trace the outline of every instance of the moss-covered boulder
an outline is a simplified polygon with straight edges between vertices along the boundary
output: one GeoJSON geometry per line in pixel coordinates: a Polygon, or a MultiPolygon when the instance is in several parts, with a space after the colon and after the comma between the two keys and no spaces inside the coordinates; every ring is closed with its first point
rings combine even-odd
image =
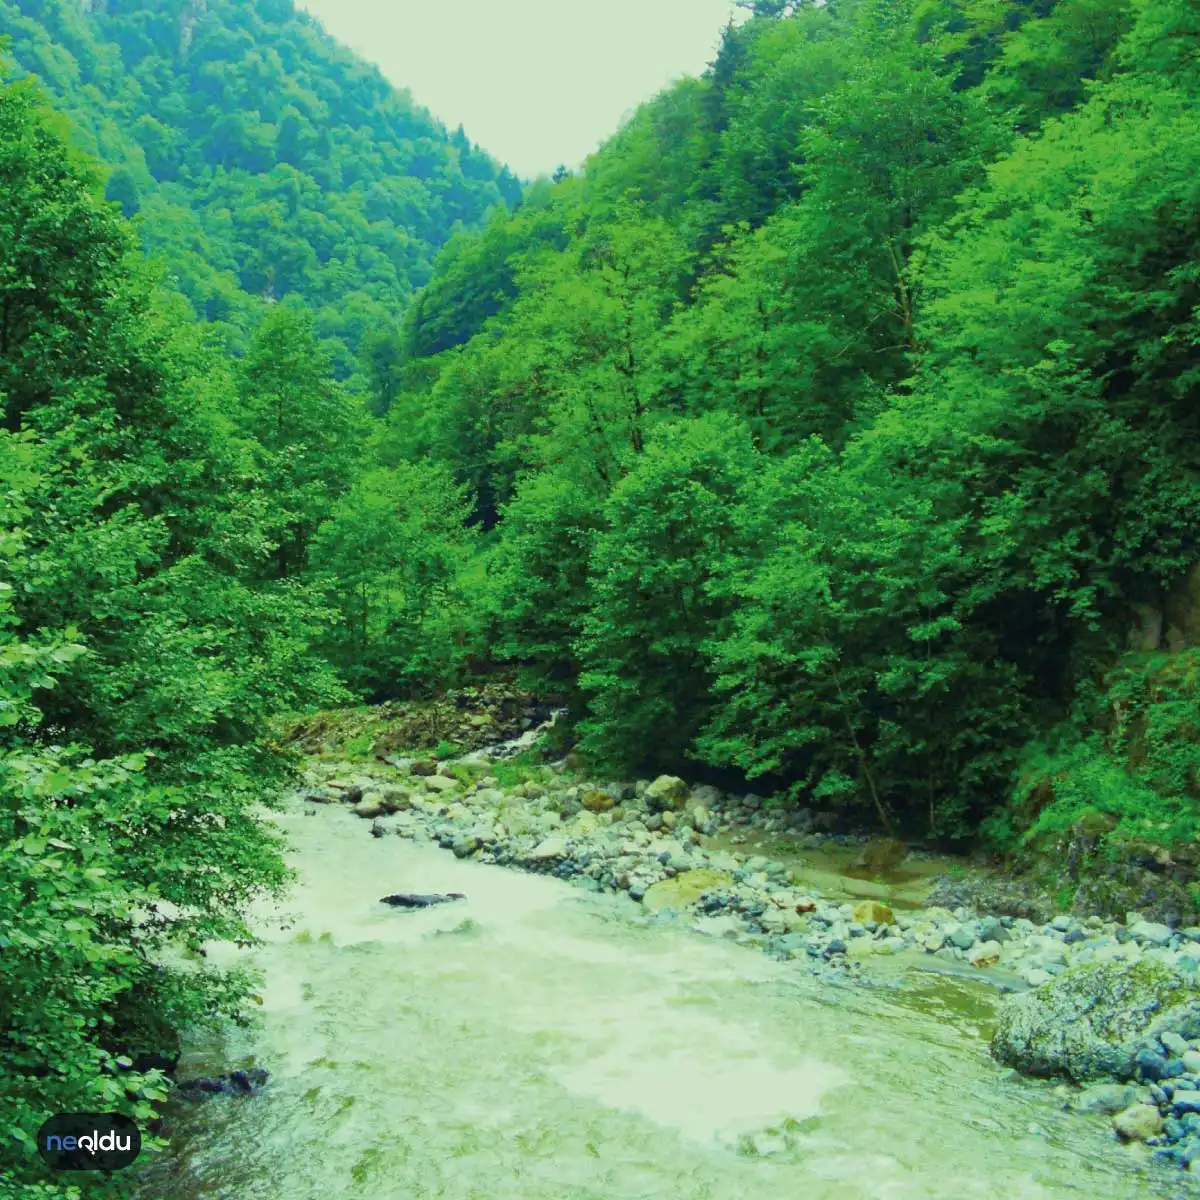
{"type": "Polygon", "coordinates": [[[719,890],[733,886],[733,877],[727,873],[707,868],[702,868],[682,872],[673,878],[657,882],[647,889],[643,901],[646,907],[652,909],[667,908],[682,909],[696,903],[705,892],[719,890]]]}
{"type": "Polygon", "coordinates": [[[608,812],[614,808],[616,804],[615,798],[607,792],[597,789],[585,791],[581,799],[582,807],[589,812],[594,813],[608,812]]]}
{"type": "Polygon", "coordinates": [[[1078,966],[1038,989],[1010,998],[1002,1007],[991,1046],[992,1054],[1001,1062],[1031,1076],[1064,1076],[1079,1082],[1102,1078],[1130,1079],[1134,1076],[1137,1051],[1153,1042],[1161,1032],[1174,1031],[1189,1039],[1200,1036],[1200,992],[1177,972],[1160,964],[1112,962],[1078,966]]]}
{"type": "Polygon", "coordinates": [[[854,920],[858,922],[871,922],[890,925],[895,923],[894,911],[887,905],[875,900],[864,900],[855,905],[853,912],[854,920]]]}
{"type": "Polygon", "coordinates": [[[688,784],[677,776],[661,775],[646,787],[643,798],[650,812],[680,811],[684,808],[689,794],[688,784]]]}

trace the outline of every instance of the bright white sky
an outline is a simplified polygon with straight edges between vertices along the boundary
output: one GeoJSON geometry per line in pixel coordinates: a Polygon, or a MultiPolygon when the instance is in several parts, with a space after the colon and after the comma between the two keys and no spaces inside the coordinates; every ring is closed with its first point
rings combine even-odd
{"type": "Polygon", "coordinates": [[[735,10],[734,0],[296,0],[321,21],[328,33],[377,65],[394,84],[406,88],[452,130],[461,122],[470,138],[525,179],[553,171],[560,162],[574,168],[619,126],[624,116],[682,75],[698,75],[714,57],[722,28],[735,10]]]}

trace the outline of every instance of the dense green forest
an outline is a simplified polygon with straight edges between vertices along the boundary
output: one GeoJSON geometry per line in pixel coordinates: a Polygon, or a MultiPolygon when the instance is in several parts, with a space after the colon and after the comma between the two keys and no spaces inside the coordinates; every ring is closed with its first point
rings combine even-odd
{"type": "Polygon", "coordinates": [[[930,840],[1008,848],[1098,814],[1111,841],[1191,839],[1197,822],[1200,508],[1200,122],[1200,14],[1189,0],[757,0],[751,20],[725,31],[711,69],[650,101],[575,175],[525,189],[276,0],[29,2],[0,6],[17,62],[45,83],[11,80],[0,91],[0,761],[0,1024],[1,1195],[57,1194],[30,1167],[29,1139],[47,1112],[121,1109],[146,1117],[162,1078],[119,1069],[118,1058],[169,1047],[172,1030],[239,1009],[245,982],[167,963],[210,937],[243,937],[246,902],[287,882],[277,842],[251,815],[290,767],[269,731],[277,713],[449,688],[490,663],[522,669],[540,689],[568,694],[583,754],[613,772],[728,772],[780,797],[930,840]]]}
{"type": "Polygon", "coordinates": [[[397,322],[414,291],[429,281],[436,252],[461,227],[474,227],[494,205],[519,201],[520,183],[457,129],[452,133],[379,74],[324,34],[317,23],[286,0],[2,0],[0,25],[19,73],[32,72],[72,123],[75,143],[109,167],[105,194],[138,220],[144,247],[162,260],[199,316],[224,327],[232,348],[240,353],[266,299],[300,298],[311,309],[340,379],[370,378],[394,359],[397,322]]]}

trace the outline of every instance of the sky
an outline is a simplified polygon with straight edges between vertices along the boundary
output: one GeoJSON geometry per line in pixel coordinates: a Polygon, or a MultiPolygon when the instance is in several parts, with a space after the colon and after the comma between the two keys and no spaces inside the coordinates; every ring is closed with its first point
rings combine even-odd
{"type": "Polygon", "coordinates": [[[462,122],[469,138],[524,178],[552,172],[559,163],[575,169],[640,104],[683,75],[698,75],[713,60],[723,25],[736,10],[731,0],[312,0],[297,0],[337,39],[380,67],[393,84],[410,89],[416,101],[453,129],[462,122]]]}

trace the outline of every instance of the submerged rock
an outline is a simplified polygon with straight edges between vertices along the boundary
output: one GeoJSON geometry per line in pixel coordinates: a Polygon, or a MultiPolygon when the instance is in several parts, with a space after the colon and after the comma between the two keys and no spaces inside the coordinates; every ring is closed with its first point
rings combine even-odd
{"type": "Polygon", "coordinates": [[[1082,1113],[1094,1113],[1106,1115],[1114,1115],[1130,1107],[1136,1100],[1136,1089],[1133,1085],[1105,1083],[1091,1086],[1079,1093],[1072,1106],[1075,1111],[1082,1113]]]}
{"type": "Polygon", "coordinates": [[[1009,999],[1002,1008],[990,1049],[997,1060],[1026,1074],[1038,1076],[1065,1075],[1079,1082],[1108,1077],[1126,1081],[1138,1074],[1138,1057],[1165,1030],[1193,1037],[1200,1033],[1200,992],[1177,972],[1157,964],[1114,961],[1071,968],[1036,990],[1009,999]]]}
{"type": "Polygon", "coordinates": [[[855,868],[860,869],[881,872],[895,869],[907,856],[908,848],[904,843],[892,838],[875,839],[868,843],[853,864],[855,868]]]}
{"type": "Polygon", "coordinates": [[[199,1078],[179,1082],[174,1087],[173,1094],[181,1098],[190,1099],[203,1099],[209,1096],[222,1094],[233,1095],[246,1095],[254,1093],[264,1085],[270,1076],[264,1068],[251,1068],[232,1072],[216,1078],[199,1078]]]}
{"type": "Polygon", "coordinates": [[[1157,1107],[1147,1104],[1136,1104],[1116,1114],[1112,1118],[1114,1130],[1123,1141],[1146,1141],[1157,1136],[1162,1132],[1163,1121],[1157,1107]]]}

